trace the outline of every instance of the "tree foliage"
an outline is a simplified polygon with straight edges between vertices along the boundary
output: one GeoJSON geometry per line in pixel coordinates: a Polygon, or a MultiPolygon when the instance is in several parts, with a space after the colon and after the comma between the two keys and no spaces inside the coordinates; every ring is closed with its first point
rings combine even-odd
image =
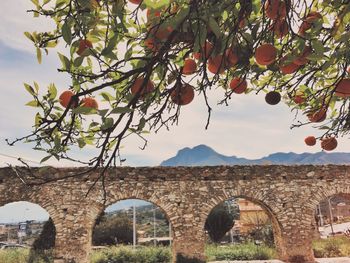
{"type": "MultiPolygon", "coordinates": [[[[38,83],[24,85],[33,98],[27,105],[38,108],[32,133],[8,143],[13,144],[22,140],[36,144],[34,149],[46,151],[48,155],[42,161],[52,157],[74,160],[70,153],[76,147],[83,148],[91,144],[100,151],[89,160],[75,160],[93,167],[107,167],[122,161],[119,153],[123,140],[130,135],[139,137],[146,147],[146,134],[178,123],[182,107],[189,107],[192,99],[202,99],[208,109],[207,128],[210,119],[211,107],[208,102],[208,91],[215,87],[223,94],[219,104],[228,105],[231,97],[243,93],[266,93],[266,101],[270,104],[277,104],[281,98],[293,111],[298,112],[299,119],[292,127],[310,124],[324,131],[323,135],[315,139],[323,140],[348,134],[350,129],[350,84],[348,67],[350,62],[350,5],[349,0],[326,0],[306,1],[284,0],[123,0],[32,0],[34,7],[31,11],[35,17],[43,16],[54,21],[57,25],[52,31],[24,33],[36,47],[39,63],[43,59],[42,54],[63,46],[65,51],[57,53],[62,65],[59,71],[69,75],[71,79],[71,86],[57,89],[53,83],[40,92],[38,83]],[[63,94],[64,89],[72,92],[63,94]]],[[[328,150],[337,145],[334,141],[325,141],[321,147],[328,150]]],[[[308,144],[314,144],[314,140],[308,140],[308,144]]]]}
{"type": "Polygon", "coordinates": [[[209,232],[208,233],[210,237],[213,242],[218,243],[233,226],[234,224],[234,219],[236,219],[238,214],[239,214],[239,210],[230,212],[228,208],[227,204],[220,204],[212,209],[205,223],[205,230],[209,232]]]}
{"type": "Polygon", "coordinates": [[[105,245],[128,244],[132,244],[133,240],[133,228],[131,220],[124,213],[119,215],[105,216],[101,217],[98,223],[95,227],[93,233],[92,241],[94,245],[105,245]]]}

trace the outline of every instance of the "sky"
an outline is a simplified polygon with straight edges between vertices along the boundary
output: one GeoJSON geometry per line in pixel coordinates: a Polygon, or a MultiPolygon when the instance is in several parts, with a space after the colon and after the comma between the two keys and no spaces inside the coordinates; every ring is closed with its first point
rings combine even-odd
{"type": "MultiPolygon", "coordinates": [[[[209,129],[205,130],[207,111],[203,98],[196,95],[194,102],[183,107],[179,125],[171,127],[169,131],[163,129],[159,133],[147,135],[148,145],[145,150],[139,150],[144,143],[135,137],[125,141],[122,150],[122,156],[127,159],[125,166],[157,166],[164,160],[174,156],[177,151],[185,147],[193,147],[200,144],[206,144],[222,154],[250,158],[259,158],[275,152],[315,152],[320,151],[320,146],[309,148],[304,143],[304,138],[309,135],[319,136],[321,134],[310,127],[304,127],[291,130],[290,126],[294,121],[294,115],[287,106],[281,103],[273,107],[265,103],[263,94],[235,95],[231,100],[229,106],[217,106],[217,102],[225,95],[222,90],[214,88],[209,94],[209,98],[213,111],[209,129]]],[[[12,156],[34,161],[29,164],[36,165],[46,155],[31,149],[31,145],[19,143],[12,147],[6,145],[5,138],[14,139],[29,133],[34,120],[35,109],[23,105],[31,99],[28,93],[24,90],[23,83],[31,83],[36,80],[43,89],[50,83],[54,82],[60,91],[66,90],[70,84],[68,75],[56,72],[60,64],[56,53],[52,50],[49,56],[43,56],[43,63],[39,65],[36,59],[35,50],[31,42],[24,36],[23,31],[39,31],[53,28],[53,24],[48,20],[35,18],[25,11],[33,7],[29,0],[1,0],[2,7],[0,11],[0,91],[0,155],[0,168],[9,164],[21,164],[12,156]]],[[[350,152],[350,138],[339,138],[337,152],[350,152]]],[[[76,156],[88,159],[95,153],[92,148],[76,152],[76,156]]],[[[45,164],[59,166],[73,166],[74,164],[66,161],[56,162],[51,160],[45,164]]]]}

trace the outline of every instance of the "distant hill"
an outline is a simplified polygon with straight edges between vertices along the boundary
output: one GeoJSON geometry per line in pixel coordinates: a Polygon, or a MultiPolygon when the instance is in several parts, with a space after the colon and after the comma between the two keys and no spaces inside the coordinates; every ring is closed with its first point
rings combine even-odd
{"type": "Polygon", "coordinates": [[[159,165],[164,166],[198,166],[231,165],[238,165],[261,164],[282,164],[286,165],[301,164],[350,164],[350,153],[343,153],[339,152],[329,153],[325,152],[311,153],[305,153],[299,154],[291,152],[287,153],[274,153],[259,159],[251,159],[222,155],[206,145],[199,145],[192,148],[187,147],[179,150],[176,156],[164,161],[159,165]]]}

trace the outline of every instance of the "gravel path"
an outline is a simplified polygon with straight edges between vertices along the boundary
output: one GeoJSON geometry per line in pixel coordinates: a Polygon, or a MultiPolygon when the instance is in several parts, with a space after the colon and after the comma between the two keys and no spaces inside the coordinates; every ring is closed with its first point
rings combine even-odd
{"type": "MultiPolygon", "coordinates": [[[[317,259],[315,260],[319,263],[350,263],[350,257],[343,257],[341,258],[329,258],[317,259]]],[[[212,263],[283,263],[282,261],[278,260],[256,260],[254,261],[221,261],[209,262],[212,263]]]]}

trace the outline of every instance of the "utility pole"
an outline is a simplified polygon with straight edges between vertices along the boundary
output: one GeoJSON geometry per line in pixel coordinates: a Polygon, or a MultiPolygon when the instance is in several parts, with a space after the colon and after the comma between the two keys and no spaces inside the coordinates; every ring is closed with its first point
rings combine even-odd
{"type": "Polygon", "coordinates": [[[331,198],[328,198],[328,202],[330,217],[330,223],[332,234],[332,236],[334,236],[333,221],[333,216],[331,202],[331,198]]]}
{"type": "Polygon", "coordinates": [[[153,215],[153,227],[154,229],[153,228],[154,232],[154,246],[156,246],[156,207],[154,204],[153,215]]]}
{"type": "Polygon", "coordinates": [[[137,248],[136,247],[136,211],[135,200],[133,203],[133,249],[137,248]]]}
{"type": "Polygon", "coordinates": [[[169,219],[168,223],[169,229],[169,244],[171,247],[172,243],[172,239],[171,224],[169,219]]]}
{"type": "MultiPolygon", "coordinates": [[[[226,203],[228,203],[228,209],[230,216],[231,214],[231,201],[230,200],[226,203]]],[[[230,238],[232,244],[233,242],[233,236],[232,227],[230,230],[230,238]]]]}

